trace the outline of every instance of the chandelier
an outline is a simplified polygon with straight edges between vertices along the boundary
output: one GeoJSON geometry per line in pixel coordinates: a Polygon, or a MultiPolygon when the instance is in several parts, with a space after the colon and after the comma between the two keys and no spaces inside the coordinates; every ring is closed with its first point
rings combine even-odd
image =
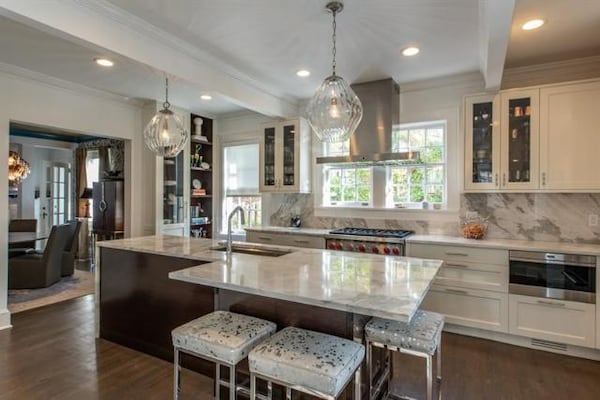
{"type": "Polygon", "coordinates": [[[30,167],[28,162],[21,158],[21,157],[17,152],[13,151],[9,151],[8,164],[8,174],[9,184],[16,185],[26,178],[27,178],[30,173],[30,167]]]}
{"type": "Polygon", "coordinates": [[[309,123],[320,140],[324,142],[338,142],[346,140],[356,129],[362,118],[362,105],[358,97],[344,79],[336,74],[336,14],[343,10],[343,4],[338,1],[327,3],[326,7],[332,14],[332,26],[333,30],[332,41],[332,74],[325,79],[309,102],[306,112],[309,123]]]}
{"type": "Polygon", "coordinates": [[[165,94],[165,101],[161,110],[150,120],[143,133],[144,141],[147,147],[158,156],[167,157],[175,157],[184,147],[188,138],[188,134],[180,117],[170,110],[170,104],[168,100],[168,78],[166,78],[165,94]]]}

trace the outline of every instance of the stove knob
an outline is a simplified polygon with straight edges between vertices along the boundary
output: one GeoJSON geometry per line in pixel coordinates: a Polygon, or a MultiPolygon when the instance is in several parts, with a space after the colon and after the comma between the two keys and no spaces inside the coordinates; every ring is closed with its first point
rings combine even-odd
{"type": "Polygon", "coordinates": [[[354,251],[355,249],[353,244],[352,243],[348,243],[346,247],[347,250],[350,251],[354,251]]]}
{"type": "Polygon", "coordinates": [[[391,253],[389,252],[391,251],[389,247],[385,246],[383,249],[383,251],[386,255],[391,253]]]}
{"type": "Polygon", "coordinates": [[[358,248],[360,252],[365,252],[366,250],[366,249],[365,245],[361,244],[360,244],[358,248]]]}
{"type": "Polygon", "coordinates": [[[373,254],[374,252],[375,254],[379,253],[379,251],[378,247],[374,246],[373,245],[371,249],[373,254]]]}
{"type": "Polygon", "coordinates": [[[393,254],[396,255],[400,255],[400,249],[398,247],[394,247],[392,250],[393,254]]]}
{"type": "Polygon", "coordinates": [[[336,246],[335,242],[329,242],[328,245],[328,249],[333,250],[335,250],[336,246]]]}
{"type": "Polygon", "coordinates": [[[343,247],[342,243],[337,243],[335,247],[337,251],[338,250],[343,250],[343,247]]]}

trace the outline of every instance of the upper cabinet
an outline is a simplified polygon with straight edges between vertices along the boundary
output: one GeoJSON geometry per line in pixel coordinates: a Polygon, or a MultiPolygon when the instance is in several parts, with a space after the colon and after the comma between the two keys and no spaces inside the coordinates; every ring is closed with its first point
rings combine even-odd
{"type": "Polygon", "coordinates": [[[506,190],[518,190],[523,191],[536,190],[539,186],[539,89],[510,91],[501,94],[501,120],[500,124],[501,138],[501,177],[500,188],[506,190]]]}
{"type": "Polygon", "coordinates": [[[600,128],[596,121],[600,111],[600,82],[587,82],[578,84],[545,86],[546,87],[503,91],[496,95],[472,96],[465,97],[465,192],[501,191],[514,192],[549,191],[563,192],[600,191],[600,159],[597,155],[597,150],[600,146],[600,128]]]}
{"type": "Polygon", "coordinates": [[[260,192],[290,193],[310,193],[310,183],[311,167],[310,162],[311,140],[310,129],[306,121],[302,119],[291,120],[263,125],[261,131],[260,156],[260,192]]]}
{"type": "Polygon", "coordinates": [[[600,117],[600,82],[594,82],[543,88],[540,92],[540,125],[542,133],[540,143],[541,151],[540,156],[541,188],[546,190],[569,191],[581,191],[600,190],[600,125],[598,121],[600,117]]]}

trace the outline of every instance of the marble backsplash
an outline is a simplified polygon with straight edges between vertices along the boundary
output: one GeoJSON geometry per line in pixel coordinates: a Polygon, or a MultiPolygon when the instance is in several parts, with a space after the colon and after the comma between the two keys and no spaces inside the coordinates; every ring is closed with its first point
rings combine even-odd
{"type": "Polygon", "coordinates": [[[593,214],[600,215],[600,194],[526,193],[496,193],[492,194],[461,194],[459,215],[455,221],[433,218],[415,219],[414,215],[409,219],[381,219],[320,217],[314,215],[313,195],[297,194],[273,195],[272,204],[276,205],[270,216],[270,226],[289,226],[291,216],[300,215],[302,219],[302,226],[309,228],[333,228],[347,226],[400,229],[408,229],[420,234],[458,235],[460,222],[468,211],[475,211],[489,222],[487,237],[498,238],[549,241],[559,241],[600,244],[600,226],[588,226],[588,215],[593,214]]]}

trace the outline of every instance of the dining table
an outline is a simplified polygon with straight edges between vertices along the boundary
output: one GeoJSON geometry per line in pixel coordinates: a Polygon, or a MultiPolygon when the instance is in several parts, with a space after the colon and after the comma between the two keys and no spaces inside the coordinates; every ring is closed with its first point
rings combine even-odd
{"type": "Polygon", "coordinates": [[[44,240],[48,238],[48,235],[39,234],[35,232],[9,232],[9,237],[8,241],[9,245],[24,243],[35,241],[44,240]]]}

